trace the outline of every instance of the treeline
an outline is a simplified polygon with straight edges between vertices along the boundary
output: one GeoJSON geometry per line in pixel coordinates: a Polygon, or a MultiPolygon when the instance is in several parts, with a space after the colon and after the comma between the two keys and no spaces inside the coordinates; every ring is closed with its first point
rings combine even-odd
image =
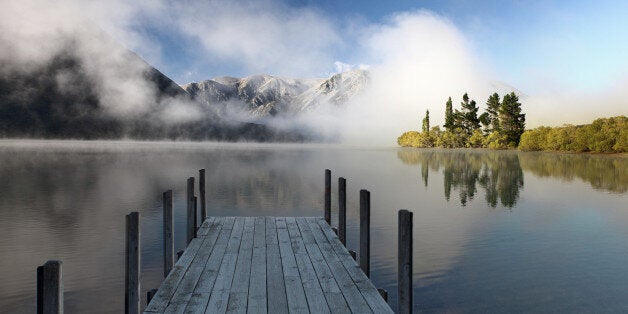
{"type": "Polygon", "coordinates": [[[526,131],[522,134],[519,149],[526,151],[537,151],[541,150],[552,151],[585,152],[608,153],[622,153],[628,151],[628,117],[624,116],[616,116],[618,117],[604,118],[597,119],[590,124],[577,126],[571,125],[567,125],[560,127],[540,127],[526,131]]]}
{"type": "Polygon", "coordinates": [[[398,145],[405,147],[437,147],[450,148],[473,147],[477,148],[482,147],[497,149],[510,148],[516,148],[525,129],[525,116],[522,112],[518,96],[514,92],[505,95],[501,101],[499,94],[495,93],[489,97],[486,103],[487,107],[484,113],[478,114],[479,108],[475,100],[470,99],[467,93],[463,95],[459,110],[454,108],[450,96],[445,105],[445,116],[444,131],[438,126],[430,128],[429,109],[422,121],[422,131],[409,131],[402,134],[398,139],[398,145]]]}

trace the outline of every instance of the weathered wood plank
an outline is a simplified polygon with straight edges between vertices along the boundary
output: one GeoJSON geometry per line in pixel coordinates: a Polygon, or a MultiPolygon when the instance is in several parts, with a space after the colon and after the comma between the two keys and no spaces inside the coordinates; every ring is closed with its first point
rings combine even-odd
{"type": "Polygon", "coordinates": [[[264,217],[255,217],[253,252],[252,257],[251,274],[249,288],[247,307],[247,311],[250,313],[267,313],[266,266],[266,231],[265,227],[266,223],[264,217]]]}
{"type": "Polygon", "coordinates": [[[206,262],[202,273],[191,295],[189,302],[185,311],[187,313],[200,313],[205,311],[218,273],[232,232],[235,221],[235,217],[228,217],[223,220],[219,237],[209,258],[206,262]]]}
{"type": "Polygon", "coordinates": [[[281,257],[277,233],[276,222],[274,217],[266,217],[266,247],[267,261],[266,265],[267,289],[268,307],[268,311],[272,313],[288,313],[288,304],[281,257]]]}
{"type": "Polygon", "coordinates": [[[240,217],[227,217],[223,218],[209,217],[198,230],[199,237],[193,240],[161,286],[147,308],[146,313],[164,312],[171,313],[268,313],[348,313],[391,313],[390,307],[382,300],[377,291],[332,231],[324,218],[240,217]]]}
{"type": "MultiPolygon", "coordinates": [[[[217,227],[211,229],[205,237],[198,238],[202,240],[202,244],[179,284],[166,309],[166,312],[171,313],[183,313],[187,306],[191,297],[192,293],[200,278],[207,260],[211,254],[220,233],[220,225],[215,226],[217,227]]],[[[212,220],[216,220],[220,221],[223,218],[209,218],[212,220]]]]}
{"type": "Polygon", "coordinates": [[[314,313],[330,313],[329,307],[322,290],[308,253],[305,247],[301,234],[294,217],[286,217],[286,223],[292,246],[297,265],[305,293],[307,300],[309,310],[314,313]]]}
{"type": "Polygon", "coordinates": [[[348,313],[350,310],[334,277],[326,261],[325,260],[305,218],[297,218],[296,221],[300,230],[304,243],[306,249],[309,255],[325,297],[330,310],[334,313],[348,313]]]}
{"type": "Polygon", "coordinates": [[[308,312],[308,305],[303,285],[292,247],[290,237],[287,228],[285,218],[281,217],[277,217],[276,220],[277,232],[281,257],[281,260],[284,277],[286,293],[288,302],[288,308],[290,312],[308,312]]]}
{"type": "Polygon", "coordinates": [[[244,220],[244,228],[241,242],[238,254],[236,267],[228,299],[227,313],[246,313],[248,300],[249,284],[251,272],[251,261],[253,250],[254,231],[255,221],[253,217],[246,217],[244,220]]]}
{"type": "Polygon", "coordinates": [[[145,312],[163,312],[167,307],[179,284],[193,259],[196,255],[203,241],[201,238],[196,238],[191,241],[181,257],[175,265],[170,273],[162,283],[159,288],[155,296],[145,310],[145,312]]]}
{"type": "MultiPolygon", "coordinates": [[[[335,242],[342,245],[336,236],[330,241],[325,235],[324,229],[318,223],[317,218],[305,218],[324,258],[333,274],[344,297],[351,311],[355,313],[371,313],[372,311],[366,301],[353,281],[334,250],[330,242],[335,242]]],[[[329,232],[334,233],[326,226],[329,232]]],[[[346,253],[349,258],[351,257],[346,253]]]]}
{"type": "Polygon", "coordinates": [[[225,313],[227,308],[229,296],[233,280],[235,270],[244,227],[244,218],[240,217],[236,217],[235,222],[223,259],[214,284],[205,313],[225,313]]]}
{"type": "Polygon", "coordinates": [[[316,221],[329,241],[334,251],[350,276],[354,283],[361,293],[371,309],[376,313],[392,313],[392,311],[388,304],[384,302],[379,293],[372,283],[359,267],[343,245],[339,241],[334,241],[337,237],[329,228],[325,228],[325,221],[319,218],[315,218],[316,221]]]}

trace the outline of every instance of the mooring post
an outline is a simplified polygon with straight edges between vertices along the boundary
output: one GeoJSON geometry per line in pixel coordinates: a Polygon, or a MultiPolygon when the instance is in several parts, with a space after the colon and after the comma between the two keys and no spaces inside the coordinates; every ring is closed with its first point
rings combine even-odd
{"type": "Polygon", "coordinates": [[[338,214],[339,218],[338,229],[338,235],[341,242],[346,248],[346,181],[344,177],[340,177],[338,182],[339,192],[338,196],[339,202],[339,210],[338,214]]]}
{"type": "Polygon", "coordinates": [[[198,199],[195,195],[193,199],[194,207],[194,238],[196,238],[199,227],[200,227],[198,221],[197,222],[198,216],[198,199]]]}
{"type": "Polygon", "coordinates": [[[63,313],[64,309],[63,302],[64,290],[62,276],[62,262],[55,260],[49,260],[44,265],[37,267],[37,314],[49,313],[52,314],[63,313]]]}
{"type": "Polygon", "coordinates": [[[186,244],[190,243],[194,237],[195,224],[194,205],[194,177],[189,177],[187,181],[187,240],[186,244]]]}
{"type": "Polygon", "coordinates": [[[360,258],[359,263],[362,270],[366,275],[368,277],[370,277],[370,192],[364,189],[360,191],[360,254],[360,258]]]}
{"type": "Polygon", "coordinates": [[[200,169],[199,172],[199,193],[200,197],[201,219],[201,224],[205,221],[207,217],[206,204],[206,197],[205,176],[205,169],[200,169]]]}
{"type": "Polygon", "coordinates": [[[132,212],[126,216],[126,262],[125,273],[126,277],[125,284],[125,313],[140,313],[140,237],[139,214],[138,212],[132,212]]]}
{"type": "Polygon", "coordinates": [[[174,264],[174,243],[173,232],[174,228],[173,221],[173,205],[172,190],[169,190],[163,193],[163,225],[164,257],[164,277],[167,277],[172,268],[174,264]]]}
{"type": "Polygon", "coordinates": [[[324,217],[326,221],[330,226],[331,224],[331,170],[327,169],[325,169],[325,180],[324,201],[324,217]]]}
{"type": "Polygon", "coordinates": [[[399,313],[412,313],[413,305],[412,280],[412,247],[413,240],[412,235],[413,223],[412,219],[413,213],[403,209],[398,212],[398,309],[399,313]]]}

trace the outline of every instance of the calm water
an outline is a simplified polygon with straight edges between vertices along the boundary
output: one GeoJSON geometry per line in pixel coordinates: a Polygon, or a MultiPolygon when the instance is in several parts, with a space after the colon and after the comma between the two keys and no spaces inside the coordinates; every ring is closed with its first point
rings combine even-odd
{"type": "Polygon", "coordinates": [[[323,216],[323,169],[332,168],[334,192],[339,175],[348,179],[348,247],[358,248],[358,190],[364,187],[372,192],[372,278],[376,286],[388,289],[391,305],[396,308],[396,273],[397,209],[404,208],[414,211],[414,309],[429,312],[628,312],[628,161],[627,157],[463,150],[370,149],[328,146],[105,142],[0,141],[0,270],[0,312],[34,312],[35,304],[36,267],[51,258],[64,260],[65,302],[67,313],[123,312],[124,299],[124,214],[137,209],[141,214],[142,242],[142,291],[158,287],[161,280],[161,192],[173,188],[175,195],[176,250],[184,248],[185,180],[202,168],[207,168],[208,210],[211,215],[263,216],[323,216]]]}

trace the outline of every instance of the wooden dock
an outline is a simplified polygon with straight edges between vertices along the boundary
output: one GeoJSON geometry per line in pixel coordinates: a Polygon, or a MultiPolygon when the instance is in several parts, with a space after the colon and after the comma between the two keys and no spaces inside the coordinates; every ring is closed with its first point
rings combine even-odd
{"type": "MultiPolygon", "coordinates": [[[[187,183],[186,250],[177,252],[179,259],[174,264],[174,206],[172,189],[163,193],[163,239],[164,279],[159,288],[147,291],[148,304],[143,313],[393,313],[387,302],[387,292],[383,289],[376,289],[370,279],[370,191],[360,189],[360,264],[356,263],[356,252],[346,249],[346,179],[338,177],[338,228],[331,228],[331,170],[325,169],[324,217],[206,217],[205,170],[199,172],[200,220],[198,216],[198,198],[195,194],[194,177],[189,177],[187,183]],[[203,222],[199,227],[196,220],[203,222]]],[[[141,313],[141,253],[139,212],[131,212],[126,217],[125,268],[125,313],[141,313]]],[[[412,271],[412,213],[403,209],[398,211],[398,313],[413,312],[412,271]]],[[[37,313],[63,313],[64,295],[61,261],[49,261],[37,268],[37,313]]]]}
{"type": "Polygon", "coordinates": [[[392,313],[391,309],[323,218],[267,217],[209,217],[200,227],[197,234],[161,285],[147,307],[145,313],[372,313],[392,313]]]}

